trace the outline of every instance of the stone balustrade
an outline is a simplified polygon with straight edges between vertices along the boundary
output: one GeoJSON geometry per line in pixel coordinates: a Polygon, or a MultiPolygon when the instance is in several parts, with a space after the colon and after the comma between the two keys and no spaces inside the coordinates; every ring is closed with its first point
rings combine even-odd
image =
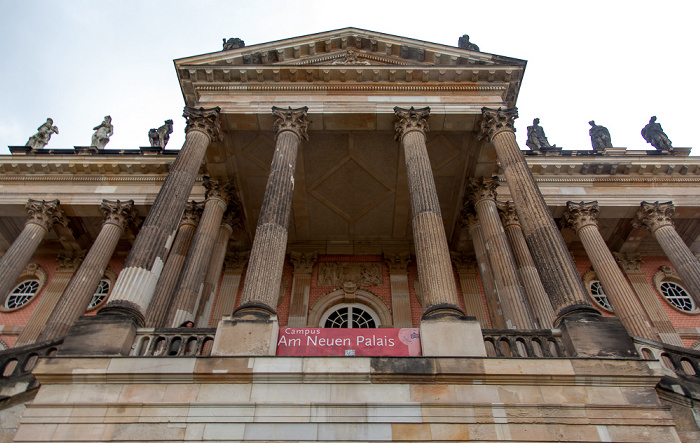
{"type": "Polygon", "coordinates": [[[649,359],[659,360],[665,375],[677,379],[681,382],[691,383],[696,385],[696,391],[700,393],[700,351],[671,345],[655,341],[634,337],[635,346],[642,358],[649,359]]]}
{"type": "Polygon", "coordinates": [[[154,357],[185,356],[206,356],[210,355],[213,342],[216,332],[216,328],[138,328],[135,339],[129,356],[154,357]]]}
{"type": "Polygon", "coordinates": [[[485,329],[482,331],[488,357],[544,358],[563,357],[567,357],[564,347],[561,340],[561,334],[558,329],[526,330],[517,330],[509,329],[503,330],[485,329]]]}
{"type": "Polygon", "coordinates": [[[0,351],[0,406],[5,399],[39,387],[39,383],[32,374],[32,370],[36,367],[39,357],[52,356],[56,354],[57,350],[63,339],[47,341],[39,343],[0,351]]]}

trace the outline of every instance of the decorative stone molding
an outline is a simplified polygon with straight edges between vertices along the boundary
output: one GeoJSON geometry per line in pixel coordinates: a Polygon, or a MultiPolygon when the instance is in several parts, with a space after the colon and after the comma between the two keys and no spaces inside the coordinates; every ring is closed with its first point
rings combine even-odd
{"type": "Polygon", "coordinates": [[[583,227],[591,225],[597,228],[598,224],[596,219],[600,211],[598,205],[598,201],[586,202],[580,202],[566,201],[567,208],[563,215],[564,220],[577,231],[583,227]]]}
{"type": "Polygon", "coordinates": [[[429,131],[429,127],[428,120],[430,116],[430,107],[426,107],[418,109],[411,107],[410,109],[406,109],[398,107],[394,107],[394,112],[397,119],[394,125],[396,134],[394,139],[401,140],[408,132],[417,131],[424,134],[429,131]]]}
{"type": "Polygon", "coordinates": [[[470,194],[470,199],[473,204],[475,204],[483,200],[496,200],[497,196],[496,190],[499,185],[498,177],[487,178],[487,177],[471,178],[468,187],[470,194]]]}
{"type": "Polygon", "coordinates": [[[317,253],[315,252],[308,253],[296,252],[291,252],[289,260],[292,264],[294,268],[294,273],[311,273],[314,266],[317,260],[317,253]]]}
{"type": "Polygon", "coordinates": [[[452,262],[457,271],[461,273],[467,272],[468,273],[478,273],[478,268],[476,260],[471,256],[463,252],[451,252],[451,258],[452,262]]]}
{"type": "Polygon", "coordinates": [[[242,272],[246,265],[248,261],[249,257],[249,251],[243,252],[230,251],[226,256],[224,262],[225,270],[231,272],[242,272]]]}
{"type": "Polygon", "coordinates": [[[622,253],[614,252],[613,254],[618,264],[623,271],[627,274],[639,274],[644,272],[641,269],[641,264],[644,263],[641,258],[640,254],[636,253],[622,253]]]}
{"type": "Polygon", "coordinates": [[[652,234],[658,229],[665,226],[674,226],[673,222],[671,218],[675,211],[675,207],[671,201],[661,203],[657,201],[655,203],[643,201],[640,205],[641,207],[637,214],[633,224],[634,228],[646,227],[652,234]]]}
{"type": "Polygon", "coordinates": [[[57,257],[58,267],[55,271],[63,272],[67,272],[76,271],[80,266],[85,257],[86,251],[71,252],[65,251],[61,251],[57,257]]]}
{"type": "Polygon", "coordinates": [[[389,269],[390,273],[406,273],[408,264],[411,262],[411,254],[407,252],[403,253],[384,253],[384,259],[386,264],[389,269]]]}
{"type": "Polygon", "coordinates": [[[348,281],[353,282],[359,286],[367,287],[372,286],[383,286],[382,267],[380,263],[364,263],[332,262],[321,262],[318,267],[317,286],[331,286],[340,287],[348,281]]]}
{"type": "Polygon", "coordinates": [[[277,138],[282,132],[289,131],[294,133],[301,140],[309,140],[307,129],[310,122],[307,117],[308,107],[305,106],[300,108],[293,109],[290,107],[287,109],[272,106],[272,115],[276,117],[273,128],[277,138]]]}
{"type": "Polygon", "coordinates": [[[183,113],[183,116],[186,120],[185,134],[193,130],[199,131],[207,135],[212,141],[220,139],[221,135],[219,115],[220,113],[220,107],[206,109],[202,107],[197,108],[185,106],[183,113]]]}
{"type": "Polygon", "coordinates": [[[480,140],[487,137],[490,142],[495,135],[503,131],[515,132],[514,120],[518,118],[518,112],[517,107],[514,107],[505,109],[499,108],[496,110],[483,106],[482,111],[481,132],[479,136],[480,140]]]}
{"type": "Polygon", "coordinates": [[[134,200],[129,200],[125,202],[121,202],[120,200],[112,201],[104,199],[100,205],[100,209],[103,214],[104,218],[103,224],[113,224],[123,229],[125,227],[129,224],[135,222],[138,218],[137,214],[134,207],[134,200]]]}
{"type": "Polygon", "coordinates": [[[320,297],[312,306],[309,311],[308,322],[308,327],[319,327],[322,316],[333,306],[342,303],[356,303],[367,306],[375,312],[379,317],[381,326],[390,326],[393,324],[391,311],[385,302],[378,296],[369,290],[358,288],[352,291],[352,285],[331,291],[320,297]],[[351,290],[352,292],[352,301],[349,301],[348,294],[351,290]]]}
{"type": "Polygon", "coordinates": [[[29,199],[25,205],[29,218],[25,224],[31,223],[39,225],[48,231],[54,224],[59,224],[64,226],[68,226],[68,220],[63,211],[59,206],[59,200],[54,200],[50,201],[29,199]]]}
{"type": "Polygon", "coordinates": [[[197,202],[193,200],[187,203],[181,220],[180,222],[180,226],[188,224],[196,227],[200,220],[203,209],[204,202],[197,202]]]}
{"type": "Polygon", "coordinates": [[[220,200],[224,205],[228,205],[232,198],[232,193],[236,190],[233,182],[229,180],[225,181],[221,180],[213,180],[210,176],[206,175],[202,177],[202,185],[206,188],[205,197],[207,200],[214,199],[220,200]]]}
{"type": "Polygon", "coordinates": [[[520,222],[513,202],[509,201],[497,201],[497,205],[499,209],[499,214],[503,224],[505,228],[512,225],[516,225],[520,226],[520,222]]]}

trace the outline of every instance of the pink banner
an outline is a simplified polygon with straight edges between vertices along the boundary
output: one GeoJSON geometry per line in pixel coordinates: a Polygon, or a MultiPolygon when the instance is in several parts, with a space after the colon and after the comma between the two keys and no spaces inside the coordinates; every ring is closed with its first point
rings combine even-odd
{"type": "Polygon", "coordinates": [[[277,356],[421,356],[419,329],[415,328],[387,329],[382,328],[376,329],[307,328],[284,328],[280,328],[277,349],[277,356]]]}

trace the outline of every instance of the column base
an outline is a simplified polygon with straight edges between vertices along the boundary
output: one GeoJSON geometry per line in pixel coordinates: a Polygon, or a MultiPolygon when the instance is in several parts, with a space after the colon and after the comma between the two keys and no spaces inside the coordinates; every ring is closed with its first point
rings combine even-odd
{"type": "Polygon", "coordinates": [[[219,323],[213,345],[211,355],[222,356],[276,356],[276,349],[279,332],[278,316],[254,311],[246,311],[229,316],[225,316],[219,323]]]}
{"type": "Polygon", "coordinates": [[[113,315],[82,316],[72,325],[57,353],[58,356],[123,356],[129,355],[136,333],[138,325],[136,320],[130,315],[113,315]]]}
{"type": "Polygon", "coordinates": [[[574,357],[611,357],[638,358],[639,356],[632,339],[628,334],[621,322],[616,318],[603,317],[599,315],[591,315],[584,312],[563,317],[559,326],[562,332],[562,341],[569,356],[574,357]]]}
{"type": "Polygon", "coordinates": [[[458,316],[447,314],[442,315],[433,315],[429,317],[423,317],[420,324],[420,339],[423,356],[453,356],[457,357],[480,356],[487,356],[480,324],[476,317],[468,316],[458,316]]]}

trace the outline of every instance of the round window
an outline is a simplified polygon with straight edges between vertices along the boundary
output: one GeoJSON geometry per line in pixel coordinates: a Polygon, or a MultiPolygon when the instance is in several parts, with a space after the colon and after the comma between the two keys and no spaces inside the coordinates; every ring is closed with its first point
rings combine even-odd
{"type": "Polygon", "coordinates": [[[675,307],[685,312],[692,312],[696,310],[695,304],[689,293],[680,285],[674,282],[668,281],[663,281],[659,286],[665,299],[675,307]]]}
{"type": "Polygon", "coordinates": [[[599,306],[606,310],[610,311],[614,311],[614,310],[607,296],[604,292],[600,281],[596,280],[590,280],[589,287],[591,296],[599,306]]]}
{"type": "Polygon", "coordinates": [[[106,298],[109,292],[111,284],[109,279],[102,279],[99,283],[95,292],[87,308],[87,310],[93,309],[102,303],[106,298]]]}
{"type": "Polygon", "coordinates": [[[327,328],[378,328],[379,322],[377,315],[364,305],[350,304],[342,304],[335,306],[324,315],[321,322],[322,327],[327,328]]]}
{"type": "Polygon", "coordinates": [[[5,308],[10,310],[17,309],[29,303],[39,290],[40,284],[39,280],[33,279],[26,280],[17,285],[10,293],[5,300],[5,308]]]}

